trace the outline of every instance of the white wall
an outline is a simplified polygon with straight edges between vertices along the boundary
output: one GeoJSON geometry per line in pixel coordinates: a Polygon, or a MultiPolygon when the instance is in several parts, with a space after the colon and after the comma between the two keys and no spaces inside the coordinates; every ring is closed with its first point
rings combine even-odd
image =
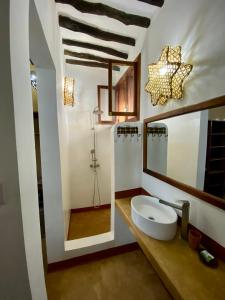
{"type": "Polygon", "coordinates": [[[10,32],[10,19],[9,21],[10,10],[9,1],[0,1],[0,13],[1,39],[2,44],[1,49],[0,62],[2,70],[0,74],[0,137],[1,141],[0,154],[0,186],[1,190],[0,203],[0,236],[1,240],[0,253],[0,299],[8,300],[20,298],[26,300],[31,299],[31,294],[29,282],[24,243],[21,209],[19,184],[18,173],[18,161],[17,163],[15,124],[13,104],[12,85],[10,65],[10,42],[9,38],[10,32]]]}
{"type": "Polygon", "coordinates": [[[215,120],[217,119],[223,121],[225,120],[225,107],[223,106],[221,107],[220,107],[212,109],[209,110],[209,120],[215,120]]]}
{"type": "MultiPolygon", "coordinates": [[[[71,208],[89,207],[93,205],[92,200],[93,194],[94,172],[92,168],[90,168],[91,160],[91,149],[93,149],[93,130],[91,130],[90,117],[90,112],[80,112],[70,111],[68,117],[69,115],[70,143],[70,170],[71,178],[70,176],[71,190],[71,208]]],[[[110,183],[111,179],[110,172],[110,126],[96,125],[96,156],[100,165],[101,166],[97,169],[99,180],[100,192],[101,200],[101,204],[105,204],[110,203],[111,199],[110,188],[110,183]]]]}
{"type": "MultiPolygon", "coordinates": [[[[43,104],[39,120],[42,125],[42,144],[52,141],[55,146],[55,150],[47,151],[42,156],[42,165],[46,163],[46,167],[51,174],[52,178],[45,177],[45,184],[43,181],[46,228],[46,235],[48,262],[53,262],[118,245],[117,240],[94,247],[89,247],[79,250],[65,251],[64,240],[68,225],[68,211],[71,206],[68,187],[70,183],[68,174],[67,147],[70,139],[66,131],[69,125],[64,112],[62,97],[63,70],[61,60],[62,56],[59,43],[59,30],[54,1],[37,0],[35,2],[37,11],[32,3],[33,18],[31,18],[32,24],[39,27],[30,36],[30,43],[32,55],[39,59],[37,69],[40,75],[39,90],[39,101],[43,104]],[[50,102],[52,100],[53,108],[49,116],[49,122],[47,122],[47,114],[50,102]],[[44,115],[44,98],[47,99],[46,110],[44,115]],[[32,42],[41,42],[35,47],[32,42]],[[53,89],[56,83],[56,91],[53,89]],[[45,128],[47,123],[49,128],[45,128]],[[53,155],[49,157],[51,151],[53,155]],[[40,17],[41,27],[39,21],[40,17]]],[[[10,13],[11,25],[10,37],[11,47],[11,67],[13,79],[13,99],[16,128],[17,153],[19,162],[20,198],[21,202],[26,255],[29,277],[29,282],[33,299],[46,299],[46,295],[41,256],[41,243],[39,223],[37,189],[32,111],[32,100],[29,76],[29,33],[28,29],[29,19],[29,0],[20,1],[10,0],[11,9],[10,13]]],[[[119,226],[118,233],[122,239],[134,241],[127,228],[123,228],[119,226]]],[[[94,100],[84,97],[83,112],[89,107],[88,101],[94,100]]],[[[85,94],[87,85],[90,81],[82,80],[85,94]]],[[[16,271],[15,278],[20,276],[16,271]]],[[[22,277],[22,270],[18,268],[22,277]]]]}
{"type": "MultiPolygon", "coordinates": [[[[37,2],[38,15],[40,20],[44,22],[41,27],[45,35],[45,41],[39,40],[42,37],[37,36],[37,30],[30,36],[31,54],[37,66],[37,75],[39,76],[38,85],[39,117],[42,167],[44,202],[46,241],[48,262],[51,262],[56,256],[59,260],[64,250],[64,237],[67,236],[70,214],[70,188],[69,175],[68,146],[68,124],[63,103],[63,66],[63,54],[56,10],[55,2],[51,1],[47,2],[43,0],[37,2]],[[45,45],[47,45],[51,61],[49,66],[42,60],[46,55],[43,51],[45,45]],[[42,45],[41,49],[39,45],[42,45]]],[[[35,19],[31,15],[31,20],[35,19]]]]}
{"type": "MultiPolygon", "coordinates": [[[[107,85],[108,79],[108,75],[107,70],[97,68],[69,65],[67,64],[65,69],[66,71],[66,75],[75,78],[75,97],[76,101],[75,106],[67,111],[69,131],[69,149],[70,171],[71,197],[71,208],[89,207],[93,205],[94,177],[93,169],[90,168],[91,160],[91,149],[93,149],[93,136],[94,132],[90,129],[93,127],[93,122],[96,123],[97,118],[92,114],[94,107],[98,105],[97,92],[97,85],[107,85]]],[[[110,147],[110,134],[111,126],[107,125],[96,125],[96,156],[100,165],[101,166],[97,169],[99,180],[101,204],[108,204],[111,200],[111,184],[110,147]]]]}
{"type": "Polygon", "coordinates": [[[115,191],[122,191],[141,187],[141,170],[142,152],[141,148],[142,138],[142,126],[140,122],[136,122],[128,123],[124,122],[118,124],[113,127],[114,135],[115,167],[115,191]],[[140,137],[128,135],[126,138],[124,135],[117,136],[117,126],[138,126],[139,130],[140,137]]]}
{"type": "Polygon", "coordinates": [[[102,89],[101,87],[100,92],[100,103],[101,109],[103,112],[101,116],[101,121],[108,121],[112,122],[114,117],[108,115],[109,107],[109,100],[108,102],[109,97],[109,93],[108,89],[102,89]]]}
{"type": "MultiPolygon", "coordinates": [[[[151,25],[148,31],[146,40],[143,48],[142,55],[141,119],[143,119],[160,113],[207,100],[211,98],[225,94],[224,77],[225,79],[225,42],[224,38],[225,30],[224,22],[225,18],[225,2],[221,0],[212,1],[208,0],[191,1],[179,0],[164,1],[166,2],[156,17],[152,19],[151,25]],[[147,65],[156,61],[159,57],[162,49],[165,45],[169,45],[173,46],[178,45],[182,45],[183,61],[193,64],[193,71],[185,83],[185,91],[184,100],[169,101],[165,106],[159,106],[153,107],[148,96],[144,91],[144,85],[147,81],[147,65]]],[[[142,176],[142,184],[143,188],[164,199],[171,201],[178,199],[187,199],[191,201],[191,223],[222,245],[225,246],[225,236],[223,230],[225,226],[225,212],[191,196],[148,175],[143,173],[142,176]]]]}
{"type": "MultiPolygon", "coordinates": [[[[13,203],[7,191],[6,196],[6,206],[11,207],[11,212],[8,216],[9,226],[6,222],[4,227],[13,228],[13,222],[17,223],[18,231],[23,229],[26,260],[29,278],[29,284],[25,281],[24,276],[23,257],[18,257],[17,261],[22,263],[10,274],[11,279],[7,279],[6,270],[1,277],[6,278],[8,284],[12,283],[14,287],[4,286],[7,290],[9,299],[29,299],[29,288],[20,295],[20,290],[15,288],[23,279],[25,283],[21,284],[21,291],[25,284],[30,286],[32,299],[47,299],[44,277],[42,257],[38,202],[34,138],[32,103],[30,76],[29,57],[33,55],[40,76],[39,89],[39,100],[43,104],[45,99],[48,106],[53,106],[49,116],[48,123],[42,112],[39,119],[42,130],[41,143],[47,145],[47,139],[43,136],[44,131],[51,133],[48,142],[53,147],[50,161],[43,160],[46,156],[42,158],[42,163],[50,173],[55,175],[43,181],[45,209],[47,249],[48,259],[59,257],[58,253],[64,251],[64,219],[62,202],[68,201],[69,193],[68,187],[61,177],[66,178],[66,161],[62,160],[66,158],[65,138],[66,122],[64,117],[62,99],[62,75],[60,67],[60,52],[57,19],[54,1],[39,0],[34,2],[26,0],[18,1],[10,0],[10,13],[4,15],[10,15],[10,37],[6,36],[10,42],[10,61],[12,77],[12,86],[11,91],[12,95],[8,96],[8,103],[13,103],[15,123],[15,132],[17,161],[10,160],[15,172],[18,167],[17,181],[19,181],[19,190],[13,192],[13,203]],[[22,220],[19,221],[18,207],[21,202],[22,220]],[[29,18],[29,4],[30,6],[30,21],[29,18]]],[[[20,253],[19,235],[15,229],[14,234],[8,233],[7,238],[15,238],[13,242],[18,244],[10,247],[20,253]]],[[[8,245],[4,243],[8,254],[6,262],[13,262],[8,245]]],[[[13,140],[13,134],[8,134],[13,140]]],[[[13,191],[12,183],[10,189],[13,191]]],[[[1,247],[2,252],[5,247],[1,247]]],[[[47,177],[45,172],[44,177],[47,177]]]]}
{"type": "Polygon", "coordinates": [[[155,123],[150,123],[149,122],[148,127],[155,128],[165,128],[166,132],[166,134],[160,135],[156,134],[154,137],[153,134],[148,134],[147,139],[147,168],[156,172],[166,175],[167,173],[167,164],[168,158],[167,160],[168,144],[168,129],[165,123],[161,122],[153,122],[155,123]]]}
{"type": "Polygon", "coordinates": [[[167,125],[168,129],[168,146],[167,169],[167,176],[180,181],[191,186],[196,187],[197,174],[198,160],[199,138],[200,128],[200,112],[197,112],[189,114],[163,120],[163,122],[167,125]]]}

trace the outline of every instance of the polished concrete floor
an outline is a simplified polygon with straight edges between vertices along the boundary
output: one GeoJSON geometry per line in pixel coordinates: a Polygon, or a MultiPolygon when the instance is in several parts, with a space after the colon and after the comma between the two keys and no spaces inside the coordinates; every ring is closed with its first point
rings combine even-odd
{"type": "Polygon", "coordinates": [[[49,273],[46,276],[46,283],[48,295],[48,300],[143,300],[167,300],[172,299],[163,285],[157,275],[140,249],[125,253],[75,266],[70,268],[49,273]]]}
{"type": "Polygon", "coordinates": [[[103,233],[110,231],[110,215],[111,209],[109,208],[93,208],[93,210],[82,212],[77,212],[71,213],[69,231],[68,236],[68,240],[71,240],[86,237],[103,233]]]}

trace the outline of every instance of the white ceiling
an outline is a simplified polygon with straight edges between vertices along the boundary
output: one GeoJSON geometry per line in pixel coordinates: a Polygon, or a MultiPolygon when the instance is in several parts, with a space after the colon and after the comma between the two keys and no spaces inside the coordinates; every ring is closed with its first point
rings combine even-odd
{"type": "MultiPolygon", "coordinates": [[[[82,33],[76,32],[63,28],[60,29],[61,31],[62,38],[65,38],[79,41],[86,42],[108,47],[113,48],[120,51],[125,52],[129,55],[128,59],[133,61],[140,51],[145,37],[146,28],[130,25],[128,26],[114,19],[105,16],[101,16],[90,14],[80,12],[70,5],[57,3],[57,10],[59,15],[63,15],[80,22],[96,27],[105,31],[113,32],[118,34],[135,38],[136,42],[136,46],[135,47],[115,42],[110,41],[106,41],[96,38],[90,36],[82,33]]],[[[136,0],[104,0],[100,1],[98,0],[87,0],[90,2],[100,2],[117,9],[119,9],[125,12],[147,17],[151,18],[160,8],[155,6],[150,5],[136,0]]],[[[121,59],[107,54],[102,52],[73,46],[63,45],[63,48],[73,51],[91,54],[107,58],[121,59]]],[[[69,58],[74,59],[71,57],[64,57],[69,58]]],[[[75,59],[79,60],[79,58],[73,58],[75,59]]]]}

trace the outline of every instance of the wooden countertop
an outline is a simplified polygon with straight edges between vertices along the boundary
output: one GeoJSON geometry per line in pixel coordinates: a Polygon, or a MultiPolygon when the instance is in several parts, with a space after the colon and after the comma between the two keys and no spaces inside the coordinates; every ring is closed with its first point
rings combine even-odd
{"type": "Polygon", "coordinates": [[[204,265],[200,260],[197,252],[190,249],[187,242],[179,238],[179,233],[173,241],[162,241],[156,240],[146,235],[135,226],[131,218],[131,207],[130,202],[131,198],[116,199],[116,206],[126,221],[132,233],[133,233],[146,256],[171,294],[175,299],[198,300],[225,300],[225,264],[220,260],[218,269],[212,269],[204,265]]]}

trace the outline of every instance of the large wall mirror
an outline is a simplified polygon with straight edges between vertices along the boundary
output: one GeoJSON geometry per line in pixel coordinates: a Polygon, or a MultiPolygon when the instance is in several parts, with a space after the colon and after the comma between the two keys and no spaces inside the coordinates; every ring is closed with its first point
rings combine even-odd
{"type": "Polygon", "coordinates": [[[144,172],[156,177],[189,193],[216,206],[225,210],[225,95],[202,103],[179,109],[150,118],[144,120],[144,130],[145,134],[144,145],[144,172]]]}

